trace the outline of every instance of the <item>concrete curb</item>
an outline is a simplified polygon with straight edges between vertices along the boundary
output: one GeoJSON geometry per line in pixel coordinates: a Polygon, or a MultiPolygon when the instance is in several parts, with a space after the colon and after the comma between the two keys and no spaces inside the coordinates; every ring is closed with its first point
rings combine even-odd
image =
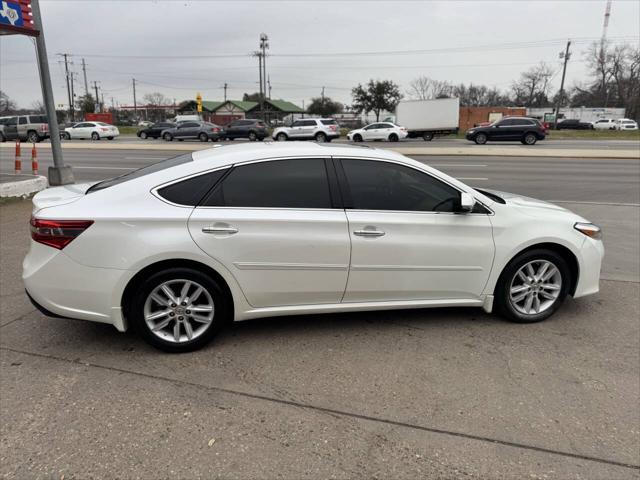
{"type": "MultiPolygon", "coordinates": [[[[467,156],[494,156],[527,157],[585,158],[639,159],[640,159],[640,149],[623,150],[611,149],[606,150],[586,149],[556,149],[542,148],[538,149],[534,146],[510,146],[500,147],[471,145],[467,147],[435,147],[385,146],[383,148],[410,155],[467,156]]],[[[93,142],[88,141],[84,143],[63,143],[63,150],[143,150],[152,151],[156,150],[197,151],[211,148],[212,143],[188,143],[159,141],[159,144],[137,143],[93,142]]],[[[0,148],[14,148],[13,144],[0,144],[0,148]]],[[[50,144],[42,143],[38,148],[51,149],[50,144]]],[[[231,144],[226,142],[221,145],[231,144]]]]}
{"type": "Polygon", "coordinates": [[[43,176],[34,176],[36,177],[0,183],[0,198],[22,198],[27,197],[48,187],[48,183],[47,178],[43,176]]]}

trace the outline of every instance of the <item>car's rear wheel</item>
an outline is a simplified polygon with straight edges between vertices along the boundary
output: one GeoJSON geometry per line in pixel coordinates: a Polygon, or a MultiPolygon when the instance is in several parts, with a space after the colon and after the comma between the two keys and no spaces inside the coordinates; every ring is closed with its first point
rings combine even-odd
{"type": "Polygon", "coordinates": [[[393,133],[389,135],[388,140],[391,142],[398,142],[399,138],[397,134],[393,133]]]}
{"type": "Polygon", "coordinates": [[[200,271],[189,268],[172,268],[155,273],[144,280],[133,297],[130,305],[126,307],[136,329],[147,342],[155,347],[165,351],[175,353],[191,351],[200,348],[211,340],[229,320],[230,309],[226,295],[217,282],[200,271]]]}
{"type": "Polygon", "coordinates": [[[93,132],[91,135],[91,139],[94,140],[100,140],[100,136],[97,132],[93,132]]]}
{"type": "Polygon", "coordinates": [[[145,132],[141,132],[139,135],[140,138],[143,139],[143,140],[148,138],[148,134],[145,132]]]}
{"type": "Polygon", "coordinates": [[[315,136],[315,141],[321,143],[326,142],[327,139],[326,134],[325,134],[322,132],[318,132],[315,136]]]}
{"type": "Polygon", "coordinates": [[[530,323],[544,320],[553,314],[560,306],[567,295],[571,281],[571,275],[570,270],[564,258],[552,250],[540,249],[535,249],[523,253],[511,261],[503,271],[496,286],[495,295],[496,308],[503,316],[512,321],[520,323],[530,323]]]}
{"type": "Polygon", "coordinates": [[[108,140],[112,140],[115,138],[112,136],[107,137],[108,140]]]}
{"type": "Polygon", "coordinates": [[[40,138],[36,131],[29,131],[27,137],[28,142],[31,143],[36,143],[40,142],[40,138]]]}
{"type": "Polygon", "coordinates": [[[527,145],[533,145],[537,142],[537,138],[535,134],[533,133],[527,133],[523,138],[522,143],[526,144],[527,145]]]}
{"type": "Polygon", "coordinates": [[[276,140],[281,142],[286,141],[289,139],[285,133],[280,133],[276,135],[276,140]]]}
{"type": "Polygon", "coordinates": [[[355,134],[353,137],[353,141],[356,142],[361,142],[363,141],[363,137],[359,134],[355,134]]]}
{"type": "Polygon", "coordinates": [[[6,140],[6,139],[3,133],[0,132],[0,143],[4,143],[6,140]]]}
{"type": "Polygon", "coordinates": [[[475,143],[479,145],[483,145],[486,144],[488,139],[486,134],[482,133],[478,133],[475,137],[474,139],[475,143]]]}
{"type": "Polygon", "coordinates": [[[162,137],[165,141],[171,141],[173,140],[173,136],[170,133],[166,132],[168,133],[164,133],[162,137]]]}
{"type": "Polygon", "coordinates": [[[198,137],[201,142],[207,142],[208,140],[209,139],[207,134],[205,133],[200,133],[198,137]]]}
{"type": "Polygon", "coordinates": [[[248,135],[248,139],[251,141],[256,141],[257,139],[257,134],[255,132],[251,131],[248,135]]]}
{"type": "Polygon", "coordinates": [[[429,132],[424,132],[426,133],[423,133],[422,137],[424,141],[432,141],[434,136],[433,133],[429,132]]]}

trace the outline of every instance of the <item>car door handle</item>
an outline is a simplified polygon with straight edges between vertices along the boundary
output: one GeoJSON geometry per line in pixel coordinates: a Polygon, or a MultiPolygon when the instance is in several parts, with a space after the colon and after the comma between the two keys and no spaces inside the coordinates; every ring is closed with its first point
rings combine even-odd
{"type": "Polygon", "coordinates": [[[211,226],[207,227],[203,227],[202,230],[203,233],[212,234],[218,234],[223,233],[230,234],[234,234],[238,232],[238,229],[234,227],[226,227],[218,226],[220,227],[214,226],[211,226]]]}
{"type": "Polygon", "coordinates": [[[385,232],[384,231],[376,230],[357,230],[353,232],[353,234],[358,236],[373,237],[377,237],[384,236],[385,232]]]}

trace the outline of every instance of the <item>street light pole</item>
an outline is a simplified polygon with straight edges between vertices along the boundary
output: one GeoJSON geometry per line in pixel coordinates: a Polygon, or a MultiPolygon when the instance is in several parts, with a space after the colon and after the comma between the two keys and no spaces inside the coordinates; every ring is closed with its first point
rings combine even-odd
{"type": "Polygon", "coordinates": [[[51,80],[44,36],[44,32],[39,5],[39,0],[31,0],[32,14],[35,26],[40,32],[36,39],[37,58],[39,67],[40,78],[44,102],[49,125],[50,139],[54,166],[48,168],[49,185],[56,186],[70,184],[74,183],[74,177],[70,166],[65,166],[62,153],[59,128],[57,121],[54,98],[51,84],[51,80]]]}

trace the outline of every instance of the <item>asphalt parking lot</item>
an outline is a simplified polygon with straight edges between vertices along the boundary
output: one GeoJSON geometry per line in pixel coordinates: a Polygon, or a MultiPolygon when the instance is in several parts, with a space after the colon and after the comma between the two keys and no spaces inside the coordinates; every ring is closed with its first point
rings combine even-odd
{"type": "MultiPolygon", "coordinates": [[[[557,202],[604,226],[606,254],[600,294],[568,302],[554,318],[540,324],[514,325],[475,309],[445,309],[305,316],[263,319],[234,324],[204,350],[179,356],[157,353],[132,334],[119,334],[110,326],[42,317],[27,301],[20,279],[20,265],[28,247],[29,201],[19,201],[0,206],[0,474],[5,478],[198,478],[556,478],[615,479],[638,478],[640,467],[640,160],[471,159],[419,158],[474,185],[511,190],[557,202]]],[[[104,178],[154,160],[163,154],[120,151],[107,158],[77,151],[76,164],[96,168],[81,170],[86,179],[104,178]]]]}

